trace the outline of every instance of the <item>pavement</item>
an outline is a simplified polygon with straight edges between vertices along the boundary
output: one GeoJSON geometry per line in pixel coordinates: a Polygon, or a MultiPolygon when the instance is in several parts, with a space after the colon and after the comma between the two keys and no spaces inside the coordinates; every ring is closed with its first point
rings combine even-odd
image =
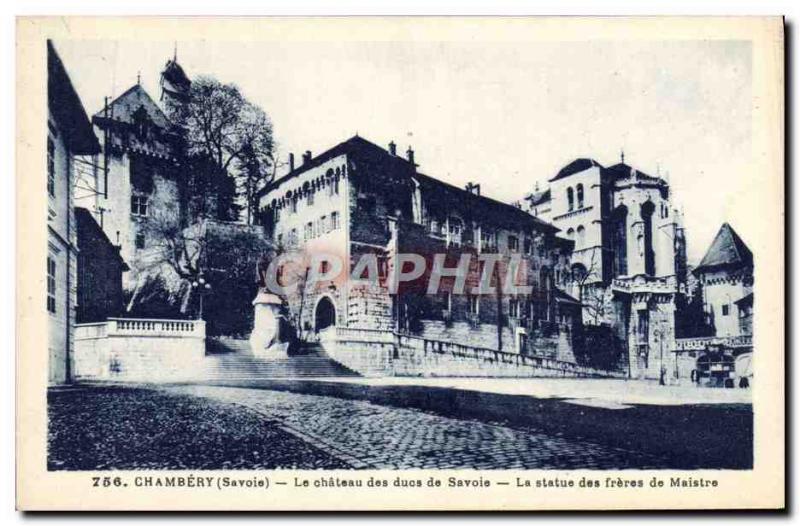
{"type": "MultiPolygon", "coordinates": [[[[338,464],[352,468],[585,469],[753,469],[753,417],[749,390],[664,386],[635,381],[568,379],[384,378],[321,378],[299,379],[222,380],[170,385],[142,385],[132,390],[158,393],[167,406],[192,403],[197,407],[242,418],[256,416],[261,424],[233,425],[214,439],[225,447],[226,441],[260,444],[256,449],[267,464],[282,467],[338,464]],[[288,436],[291,440],[260,440],[258,433],[288,436]],[[276,448],[276,455],[268,455],[262,448],[276,448]],[[307,462],[291,452],[309,456],[307,462]]],[[[195,409],[173,417],[188,427],[188,443],[192,444],[191,428],[206,429],[209,416],[195,409]]],[[[89,405],[78,412],[87,420],[115,412],[89,405]]],[[[69,447],[83,451],[85,445],[74,441],[66,430],[61,458],[69,458],[69,447]]],[[[124,442],[102,451],[127,451],[126,437],[111,433],[109,440],[124,442]]],[[[145,409],[138,407],[138,422],[152,429],[145,409]]],[[[82,396],[91,401],[94,389],[101,392],[109,386],[88,386],[82,396]]],[[[108,435],[101,418],[92,427],[96,436],[108,435]]],[[[239,454],[236,467],[246,466],[253,460],[239,454]]],[[[49,404],[68,415],[75,411],[66,405],[49,404]]],[[[51,390],[50,396],[61,397],[70,393],[51,390]]],[[[104,460],[100,465],[116,465],[113,458],[104,460]]],[[[205,465],[203,459],[191,458],[190,463],[205,465]]],[[[157,404],[149,404],[150,411],[160,411],[157,404]]],[[[136,429],[128,429],[128,435],[137,436],[136,429]]],[[[212,463],[224,460],[223,452],[212,463]]]]}
{"type": "Polygon", "coordinates": [[[400,377],[374,378],[352,377],[348,378],[326,378],[325,381],[372,386],[421,386],[465,390],[510,395],[527,396],[539,399],[564,399],[576,404],[622,409],[634,404],[678,406],[704,404],[752,404],[752,389],[727,389],[699,387],[695,385],[660,385],[655,381],[609,379],[503,378],[422,378],[400,377]]]}
{"type": "Polygon", "coordinates": [[[539,430],[516,428],[496,423],[450,418],[431,413],[331,397],[254,389],[213,386],[176,386],[166,388],[167,392],[206,398],[210,400],[246,407],[262,415],[270,421],[280,422],[283,429],[355,468],[400,469],[420,468],[433,469],[654,469],[668,465],[670,459],[637,451],[626,450],[560,436],[539,430]]]}

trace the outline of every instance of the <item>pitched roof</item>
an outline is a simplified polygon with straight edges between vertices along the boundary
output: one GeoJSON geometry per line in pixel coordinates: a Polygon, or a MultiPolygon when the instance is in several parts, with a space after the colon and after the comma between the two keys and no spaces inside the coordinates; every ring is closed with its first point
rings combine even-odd
{"type": "Polygon", "coordinates": [[[604,168],[596,161],[589,158],[578,158],[565,166],[549,181],[553,181],[564,178],[569,176],[589,169],[593,167],[597,167],[604,168]]]}
{"type": "Polygon", "coordinates": [[[123,271],[129,270],[129,268],[120,254],[118,248],[109,240],[107,236],[88,209],[81,207],[74,208],[78,231],[91,230],[95,235],[111,248],[123,271]]]}
{"type": "Polygon", "coordinates": [[[51,41],[47,40],[48,75],[48,107],[59,127],[63,129],[68,142],[68,146],[73,154],[84,155],[99,153],[100,147],[80,98],[74,88],[67,72],[51,41]]]}
{"type": "Polygon", "coordinates": [[[394,156],[379,146],[357,135],[356,135],[336,145],[296,167],[288,173],[266,185],[263,189],[258,192],[260,196],[265,194],[276,188],[291,179],[303,173],[308,170],[320,165],[331,159],[343,154],[364,153],[372,156],[377,155],[384,156],[404,165],[410,168],[410,164],[404,157],[394,156]]]}
{"type": "Polygon", "coordinates": [[[436,203],[439,210],[448,211],[457,211],[466,217],[480,217],[488,222],[498,224],[527,224],[532,227],[557,233],[558,228],[513,205],[484,196],[475,194],[465,189],[453,185],[424,174],[418,172],[413,176],[419,180],[423,191],[423,195],[428,195],[427,200],[436,203]]]}
{"type": "Polygon", "coordinates": [[[739,236],[728,223],[724,223],[721,227],[702,260],[699,265],[695,268],[694,272],[697,273],[719,267],[727,266],[740,267],[753,266],[753,256],[750,250],[739,236]]]}
{"type": "MultiPolygon", "coordinates": [[[[149,117],[155,125],[163,129],[169,127],[169,121],[166,116],[160,108],[149,95],[140,84],[136,84],[127,90],[113,101],[109,106],[108,119],[112,116],[114,121],[123,122],[130,124],[134,123],[133,114],[141,107],[146,111],[149,117]]],[[[94,116],[96,120],[106,118],[105,109],[98,111],[94,116]]]]}

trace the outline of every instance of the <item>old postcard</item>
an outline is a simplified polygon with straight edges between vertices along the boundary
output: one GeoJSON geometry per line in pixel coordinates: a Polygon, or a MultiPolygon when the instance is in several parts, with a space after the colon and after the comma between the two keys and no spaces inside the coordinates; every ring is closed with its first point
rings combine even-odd
{"type": "Polygon", "coordinates": [[[18,323],[17,506],[25,510],[469,510],[782,508],[784,504],[784,123],[783,19],[777,18],[41,18],[19,18],[17,38],[18,323]]]}

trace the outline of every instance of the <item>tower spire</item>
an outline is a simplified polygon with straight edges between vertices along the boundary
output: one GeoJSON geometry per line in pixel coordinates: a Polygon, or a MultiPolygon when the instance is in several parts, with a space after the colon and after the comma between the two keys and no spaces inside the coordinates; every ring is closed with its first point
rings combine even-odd
{"type": "Polygon", "coordinates": [[[624,149],[621,148],[620,152],[620,156],[621,162],[623,165],[625,161],[625,156],[624,149]]]}
{"type": "Polygon", "coordinates": [[[173,62],[177,62],[177,41],[174,41],[174,49],[173,62]]]}

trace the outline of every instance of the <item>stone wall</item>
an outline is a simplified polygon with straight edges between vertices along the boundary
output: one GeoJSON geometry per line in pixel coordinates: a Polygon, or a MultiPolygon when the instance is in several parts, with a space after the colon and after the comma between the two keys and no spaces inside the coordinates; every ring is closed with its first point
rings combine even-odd
{"type": "Polygon", "coordinates": [[[81,324],[76,327],[75,350],[75,379],[80,380],[166,382],[188,380],[198,377],[202,371],[205,352],[205,323],[201,321],[167,320],[112,319],[103,323],[81,324]]]}
{"type": "Polygon", "coordinates": [[[426,377],[624,377],[626,373],[578,366],[573,363],[537,356],[528,356],[469,345],[462,345],[446,341],[426,339],[407,335],[398,335],[390,331],[339,328],[328,332],[320,339],[324,349],[331,358],[362,375],[370,377],[395,376],[426,377]]]}

